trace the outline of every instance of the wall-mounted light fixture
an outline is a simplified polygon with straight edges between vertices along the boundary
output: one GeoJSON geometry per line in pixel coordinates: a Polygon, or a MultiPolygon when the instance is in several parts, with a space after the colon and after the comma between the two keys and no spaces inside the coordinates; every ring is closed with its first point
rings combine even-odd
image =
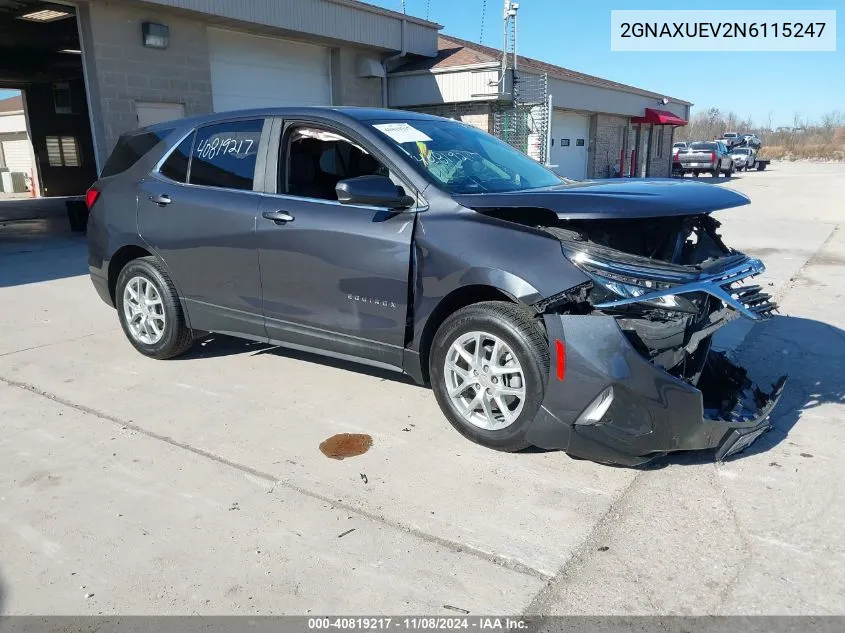
{"type": "Polygon", "coordinates": [[[143,22],[142,27],[143,45],[148,48],[161,49],[166,49],[169,44],[169,29],[166,25],[148,22],[143,22]]]}

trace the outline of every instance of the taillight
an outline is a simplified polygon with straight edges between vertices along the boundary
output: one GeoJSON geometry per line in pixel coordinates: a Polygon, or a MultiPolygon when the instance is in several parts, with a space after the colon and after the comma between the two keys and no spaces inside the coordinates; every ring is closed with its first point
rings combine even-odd
{"type": "Polygon", "coordinates": [[[100,191],[92,187],[87,190],[85,196],[85,202],[89,212],[98,199],[100,195],[100,191]]]}
{"type": "Polygon", "coordinates": [[[717,153],[713,152],[711,154],[711,162],[716,162],[716,154],[717,153]]]}

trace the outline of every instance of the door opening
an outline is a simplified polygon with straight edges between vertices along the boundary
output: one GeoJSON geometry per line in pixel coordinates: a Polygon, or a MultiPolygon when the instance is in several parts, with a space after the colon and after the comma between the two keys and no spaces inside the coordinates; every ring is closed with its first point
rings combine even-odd
{"type": "Polygon", "coordinates": [[[20,201],[31,198],[55,198],[64,210],[63,199],[82,195],[98,176],[89,113],[89,107],[83,67],[83,54],[79,35],[77,11],[74,6],[31,0],[0,1],[0,147],[4,156],[0,165],[0,180],[3,184],[0,193],[0,218],[16,215],[36,217],[38,205],[27,204],[30,210],[6,211],[8,205],[23,209],[20,201]],[[26,184],[20,192],[22,180],[26,184]]]}

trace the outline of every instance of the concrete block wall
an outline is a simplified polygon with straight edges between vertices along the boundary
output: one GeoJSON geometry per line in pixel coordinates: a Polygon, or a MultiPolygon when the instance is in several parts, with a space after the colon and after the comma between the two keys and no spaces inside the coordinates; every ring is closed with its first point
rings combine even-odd
{"type": "Polygon", "coordinates": [[[332,97],[335,105],[382,107],[383,103],[382,79],[378,78],[359,76],[358,63],[361,57],[375,57],[374,53],[363,52],[350,48],[332,48],[331,53],[331,67],[332,97]]]}
{"type": "Polygon", "coordinates": [[[98,95],[99,117],[93,117],[100,129],[96,131],[97,151],[102,165],[121,134],[137,128],[136,101],[184,104],[187,117],[213,112],[209,56],[205,24],[172,13],[145,9],[110,2],[88,4],[88,23],[94,46],[86,51],[89,75],[94,71],[98,95]],[[170,46],[164,50],[149,49],[142,45],[141,24],[146,21],[160,22],[168,25],[170,32],[170,46]]]}
{"type": "Polygon", "coordinates": [[[629,119],[625,117],[605,114],[596,114],[591,121],[591,136],[594,130],[595,137],[591,138],[590,149],[591,154],[589,158],[587,177],[592,178],[606,178],[612,175],[612,167],[619,163],[622,150],[625,145],[625,138],[628,132],[629,119]]]}

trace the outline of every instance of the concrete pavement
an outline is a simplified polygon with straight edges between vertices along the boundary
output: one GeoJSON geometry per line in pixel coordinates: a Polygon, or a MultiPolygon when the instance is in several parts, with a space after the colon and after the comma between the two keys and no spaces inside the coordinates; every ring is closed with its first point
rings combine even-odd
{"type": "Polygon", "coordinates": [[[845,613],[842,467],[834,452],[842,444],[841,317],[845,240],[838,230],[845,166],[797,164],[715,181],[751,195],[752,206],[720,214],[727,243],[763,257],[769,268],[764,282],[781,298],[786,315],[722,339],[758,375],[771,379],[785,363],[791,376],[773,431],[747,454],[718,467],[697,455],[674,457],[645,470],[608,468],[555,453],[500,454],[465,442],[443,419],[430,393],[394,376],[324,359],[225,338],[212,338],[185,359],[159,363],[142,357],[125,341],[113,310],[99,302],[84,272],[85,244],[47,222],[0,230],[0,526],[0,613],[456,613],[455,607],[477,613],[845,613]],[[368,433],[375,442],[366,454],[339,462],[319,453],[319,442],[340,432],[368,433]]]}

